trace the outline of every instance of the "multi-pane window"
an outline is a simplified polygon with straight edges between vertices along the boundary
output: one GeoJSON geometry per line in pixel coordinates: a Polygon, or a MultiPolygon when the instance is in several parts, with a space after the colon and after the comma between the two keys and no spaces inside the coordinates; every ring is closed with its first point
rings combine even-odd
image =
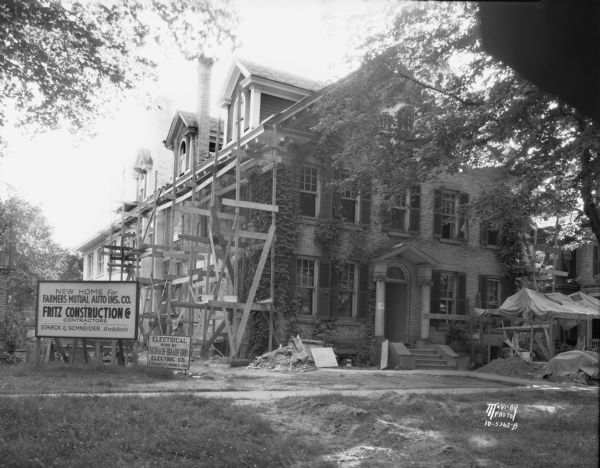
{"type": "Polygon", "coordinates": [[[455,308],[456,294],[456,287],[455,274],[443,272],[440,275],[440,304],[438,313],[447,314],[455,314],[456,306],[455,308]]]}
{"type": "Polygon", "coordinates": [[[352,317],[355,287],[355,265],[350,263],[343,263],[338,268],[337,274],[338,284],[338,298],[336,315],[342,317],[352,317]]]}
{"type": "Polygon", "coordinates": [[[87,255],[87,278],[90,279],[92,278],[93,274],[94,257],[94,253],[92,252],[87,255]]]}
{"type": "Polygon", "coordinates": [[[420,217],[420,186],[415,186],[406,190],[396,201],[391,210],[391,229],[397,231],[405,232],[414,231],[419,231],[420,217]]]}
{"type": "Polygon", "coordinates": [[[593,247],[593,276],[600,275],[600,256],[599,247],[595,245],[593,247]]]}
{"type": "Polygon", "coordinates": [[[456,192],[451,190],[440,189],[435,191],[434,198],[434,235],[443,239],[466,241],[468,237],[468,224],[464,207],[468,202],[468,194],[456,192]]]}
{"type": "Polygon", "coordinates": [[[99,275],[98,276],[103,274],[104,264],[104,257],[102,247],[96,251],[96,275],[99,275]]]}
{"type": "Polygon", "coordinates": [[[396,123],[395,118],[391,115],[387,113],[381,113],[379,119],[379,131],[385,133],[389,134],[393,133],[396,123]]]}
{"type": "MultiPolygon", "coordinates": [[[[338,192],[339,201],[341,210],[341,215],[344,222],[354,224],[368,224],[370,221],[370,202],[371,198],[370,191],[370,184],[369,180],[365,178],[361,178],[360,183],[349,181],[345,182],[338,192]]],[[[348,180],[349,174],[345,171],[340,171],[335,174],[336,180],[341,181],[348,180]]]]}
{"type": "Polygon", "coordinates": [[[500,280],[499,278],[492,278],[488,277],[486,287],[487,308],[497,308],[501,305],[500,280]]]}
{"type": "Polygon", "coordinates": [[[352,185],[352,187],[345,189],[340,193],[341,203],[342,217],[345,222],[354,223],[357,221],[357,216],[358,192],[352,185]]]}
{"type": "Polygon", "coordinates": [[[310,259],[302,258],[296,258],[296,296],[302,301],[302,314],[307,315],[312,315],[315,289],[315,261],[310,259]]]}
{"type": "Polygon", "coordinates": [[[299,192],[300,196],[299,211],[301,216],[316,217],[317,213],[318,185],[318,169],[314,167],[303,167],[300,176],[300,181],[299,192]]]}

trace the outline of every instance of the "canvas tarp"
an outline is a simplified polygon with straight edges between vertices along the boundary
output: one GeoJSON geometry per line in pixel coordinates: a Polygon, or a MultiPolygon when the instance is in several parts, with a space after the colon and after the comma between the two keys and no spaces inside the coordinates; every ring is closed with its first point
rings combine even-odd
{"type": "Polygon", "coordinates": [[[590,377],[595,379],[599,379],[599,354],[594,352],[573,350],[559,354],[550,360],[544,367],[538,376],[543,377],[548,376],[551,380],[558,381],[566,380],[581,371],[590,377]]]}
{"type": "Polygon", "coordinates": [[[529,322],[536,321],[547,321],[553,319],[579,320],[600,319],[600,301],[583,293],[575,293],[569,296],[559,293],[544,294],[524,287],[518,292],[507,298],[498,309],[474,309],[477,315],[505,317],[511,319],[521,319],[529,322]]]}

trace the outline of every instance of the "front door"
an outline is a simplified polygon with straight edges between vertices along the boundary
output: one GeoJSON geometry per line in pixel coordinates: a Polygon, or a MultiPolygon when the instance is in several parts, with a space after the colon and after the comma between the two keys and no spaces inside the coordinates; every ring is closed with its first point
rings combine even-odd
{"type": "Polygon", "coordinates": [[[392,342],[409,343],[408,322],[408,309],[407,284],[391,283],[387,282],[386,287],[385,320],[385,337],[392,342]]]}

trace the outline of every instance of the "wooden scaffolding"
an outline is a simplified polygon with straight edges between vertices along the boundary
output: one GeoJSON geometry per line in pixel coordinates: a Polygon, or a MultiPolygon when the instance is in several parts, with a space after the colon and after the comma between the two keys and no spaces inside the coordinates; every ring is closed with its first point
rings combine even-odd
{"type": "MultiPolygon", "coordinates": [[[[194,353],[207,354],[211,349],[233,358],[239,356],[251,314],[256,313],[267,321],[269,329],[269,350],[273,341],[274,253],[277,208],[276,199],[277,165],[281,160],[274,145],[265,143],[265,138],[246,139],[242,150],[239,131],[237,141],[221,152],[217,141],[215,153],[198,162],[192,148],[192,170],[178,175],[175,161],[172,182],[159,190],[155,181],[153,193],[130,208],[122,205],[122,225],[115,227],[120,240],[104,246],[111,259],[109,265],[123,280],[136,280],[140,285],[139,331],[145,342],[150,334],[191,336],[194,353]],[[248,200],[246,187],[253,172],[271,181],[271,202],[264,203],[248,200]],[[269,256],[271,261],[270,293],[268,298],[257,301],[256,295],[269,256]],[[267,231],[257,229],[253,219],[258,212],[271,217],[267,231]],[[258,255],[258,261],[253,272],[249,274],[246,260],[249,255],[258,255]],[[127,243],[128,236],[132,236],[132,242],[127,243]]],[[[276,142],[277,129],[275,125],[268,136],[269,143],[276,142]]]]}

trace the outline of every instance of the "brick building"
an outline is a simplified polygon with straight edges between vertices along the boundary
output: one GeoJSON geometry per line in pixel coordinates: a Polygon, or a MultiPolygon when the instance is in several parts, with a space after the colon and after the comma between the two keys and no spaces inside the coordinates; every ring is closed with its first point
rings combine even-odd
{"type": "MultiPolygon", "coordinates": [[[[169,175],[159,174],[160,182],[150,191],[152,171],[157,165],[151,150],[140,150],[135,163],[138,179],[138,201],[123,205],[121,224],[109,230],[123,237],[114,245],[126,245],[141,261],[126,268],[129,278],[189,277],[198,298],[211,291],[210,281],[192,283],[193,271],[208,270],[208,260],[185,261],[145,255],[146,245],[162,246],[179,241],[178,247],[190,249],[192,235],[206,238],[208,219],[205,214],[196,219],[190,216],[207,212],[211,189],[219,200],[219,216],[226,220],[242,213],[247,233],[258,220],[251,212],[261,208],[256,198],[262,179],[274,184],[277,194],[275,252],[286,251],[287,274],[274,279],[287,281],[288,299],[296,304],[292,315],[283,313],[275,299],[276,337],[286,342],[290,324],[306,338],[320,337],[326,327],[331,342],[352,354],[365,338],[389,339],[410,355],[415,346],[432,347],[448,355],[443,345],[450,322],[466,322],[471,307],[478,303],[492,309],[512,292],[496,256],[499,235],[479,220],[466,217],[461,208],[502,175],[497,169],[469,169],[453,174],[441,174],[424,183],[408,186],[385,217],[374,216],[378,202],[370,180],[338,191],[330,183],[337,175],[320,159],[303,149],[312,137],[306,122],[306,110],[321,97],[322,84],[243,60],[233,61],[218,101],[226,117],[222,123],[208,117],[210,63],[199,63],[199,97],[196,112],[177,112],[168,128],[161,129],[170,160],[169,175]],[[242,167],[252,167],[253,175],[243,179],[231,168],[236,157],[242,167]],[[323,232],[336,218],[335,237],[324,243],[323,232]],[[210,186],[208,179],[217,172],[223,175],[221,184],[210,186]],[[280,176],[269,176],[266,168],[280,167],[280,176]],[[281,245],[287,239],[293,239],[293,247],[281,245]]],[[[84,243],[80,249],[84,254],[84,279],[106,279],[110,263],[105,246],[110,241],[108,228],[84,243]]],[[[228,278],[226,292],[240,300],[247,292],[235,278],[228,278]]],[[[245,261],[240,254],[239,267],[231,276],[243,278],[245,261]]],[[[188,332],[194,335],[196,324],[192,318],[188,332]]],[[[251,341],[250,329],[243,340],[246,345],[251,341]]],[[[243,255],[249,256],[252,250],[251,242],[243,255]]]]}

